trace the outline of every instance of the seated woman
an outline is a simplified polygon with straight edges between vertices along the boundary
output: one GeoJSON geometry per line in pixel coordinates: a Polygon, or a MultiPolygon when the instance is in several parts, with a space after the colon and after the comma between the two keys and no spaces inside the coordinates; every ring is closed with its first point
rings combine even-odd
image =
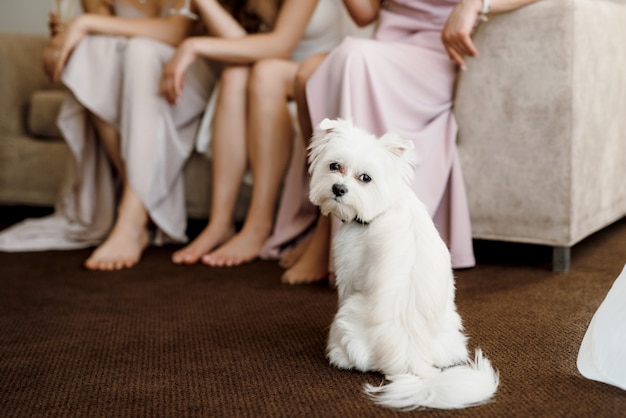
{"type": "MultiPolygon", "coordinates": [[[[417,195],[426,205],[442,237],[450,248],[454,268],[465,268],[475,265],[469,214],[462,175],[456,148],[457,127],[453,112],[453,92],[457,65],[465,68],[464,56],[478,56],[471,40],[471,32],[480,13],[508,11],[537,0],[500,0],[491,3],[487,0],[392,0],[384,2],[377,0],[343,0],[357,23],[366,24],[379,18],[379,24],[373,40],[348,38],[324,59],[320,55],[304,62],[300,72],[297,97],[306,97],[298,103],[302,110],[303,136],[309,137],[313,127],[326,117],[351,119],[359,126],[379,136],[390,130],[415,142],[418,159],[413,187],[417,195]]],[[[330,219],[321,216],[313,236],[282,261],[287,268],[282,281],[289,283],[304,283],[325,279],[333,270],[329,243],[332,236],[330,219]]]]}
{"type": "MultiPolygon", "coordinates": [[[[190,68],[187,84],[176,106],[170,106],[158,92],[163,66],[174,53],[176,48],[195,28],[194,21],[179,13],[185,0],[153,0],[137,1],[82,0],[84,13],[60,27],[61,31],[53,35],[43,57],[45,70],[53,81],[61,80],[73,95],[62,106],[58,125],[72,152],[74,159],[53,216],[20,224],[4,232],[0,238],[0,248],[11,250],[37,250],[78,248],[100,244],[84,265],[91,270],[109,270],[131,267],[137,263],[150,240],[150,230],[154,228],[156,244],[166,241],[185,241],[186,217],[182,173],[182,168],[193,148],[196,129],[216,78],[216,71],[206,60],[198,61],[190,68]],[[111,167],[115,169],[121,190],[117,190],[111,167]],[[121,198],[116,208],[117,197],[121,194],[121,198]]],[[[232,24],[234,20],[222,8],[220,18],[232,24]]],[[[227,26],[213,33],[228,36],[227,26]]],[[[50,25],[56,31],[57,23],[50,25]]]]}
{"type": "MultiPolygon", "coordinates": [[[[262,33],[243,36],[239,39],[191,38],[183,42],[170,62],[166,65],[161,86],[170,103],[175,103],[187,81],[187,67],[199,57],[222,61],[227,65],[221,76],[220,89],[212,126],[212,192],[210,220],[207,226],[191,244],[176,252],[172,258],[175,263],[188,264],[200,261],[211,266],[231,266],[247,262],[265,254],[264,249],[274,228],[274,215],[278,193],[291,157],[294,133],[287,102],[293,97],[293,83],[299,62],[308,55],[331,50],[343,37],[340,3],[333,0],[285,0],[281,1],[248,2],[247,11],[258,18],[265,29],[262,33]],[[234,211],[240,186],[249,165],[252,174],[253,188],[250,206],[242,229],[235,234],[234,211]]],[[[279,236],[278,241],[284,241],[294,238],[278,224],[273,236],[279,236]]],[[[210,13],[211,1],[195,0],[203,16],[210,13]]]]}

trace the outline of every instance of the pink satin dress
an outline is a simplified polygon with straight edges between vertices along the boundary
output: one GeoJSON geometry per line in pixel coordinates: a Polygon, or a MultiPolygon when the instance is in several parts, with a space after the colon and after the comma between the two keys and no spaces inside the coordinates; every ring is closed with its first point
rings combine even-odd
{"type": "MultiPolygon", "coordinates": [[[[373,39],[347,37],[321,64],[307,84],[307,97],[313,127],[326,118],[338,118],[351,119],[359,126],[379,136],[391,130],[415,143],[418,159],[413,186],[414,191],[427,207],[442,237],[451,251],[453,265],[456,269],[475,266],[469,213],[461,168],[456,148],[457,126],[453,111],[453,97],[456,69],[443,48],[439,34],[457,0],[392,0],[386,3],[379,16],[379,24],[373,39]]],[[[291,202],[291,208],[299,208],[290,214],[291,222],[279,216],[278,222],[299,226],[303,232],[315,218],[307,201],[309,179],[306,175],[306,164],[303,157],[299,169],[294,169],[294,177],[287,179],[283,199],[291,202]]],[[[334,228],[341,227],[335,222],[334,228]]]]}

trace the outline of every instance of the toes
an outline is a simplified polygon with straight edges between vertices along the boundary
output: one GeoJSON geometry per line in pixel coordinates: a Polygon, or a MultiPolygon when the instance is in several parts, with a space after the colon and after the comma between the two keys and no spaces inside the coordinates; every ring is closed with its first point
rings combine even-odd
{"type": "Polygon", "coordinates": [[[112,271],[121,270],[125,268],[132,268],[137,264],[138,260],[132,259],[110,260],[112,259],[96,259],[90,258],[84,262],[84,267],[92,271],[112,271]]]}
{"type": "Polygon", "coordinates": [[[281,283],[286,284],[294,284],[290,276],[286,274],[283,274],[281,277],[281,283]]]}
{"type": "Polygon", "coordinates": [[[199,254],[187,254],[183,256],[182,262],[188,264],[192,264],[197,262],[200,256],[199,254]]]}
{"type": "Polygon", "coordinates": [[[233,259],[225,257],[217,257],[213,255],[208,254],[202,257],[202,263],[209,266],[214,267],[231,267],[237,265],[233,259]]]}
{"type": "Polygon", "coordinates": [[[204,252],[192,251],[190,252],[175,253],[172,257],[172,261],[176,264],[194,264],[198,262],[204,254],[204,252]]]}

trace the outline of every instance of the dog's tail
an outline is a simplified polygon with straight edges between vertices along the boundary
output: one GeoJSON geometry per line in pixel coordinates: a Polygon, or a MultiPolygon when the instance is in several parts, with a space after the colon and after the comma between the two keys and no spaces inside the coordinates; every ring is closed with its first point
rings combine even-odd
{"type": "Polygon", "coordinates": [[[499,374],[493,368],[489,360],[483,355],[481,350],[477,348],[474,361],[444,369],[437,375],[427,378],[409,374],[386,376],[390,383],[377,387],[367,384],[364,391],[379,405],[406,410],[410,410],[422,407],[442,409],[455,409],[473,406],[489,401],[496,391],[499,383],[499,374]]]}

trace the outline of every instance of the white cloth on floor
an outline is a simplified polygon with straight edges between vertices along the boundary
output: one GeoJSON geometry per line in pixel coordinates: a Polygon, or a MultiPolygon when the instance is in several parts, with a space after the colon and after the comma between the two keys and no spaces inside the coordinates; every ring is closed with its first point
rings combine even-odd
{"type": "Polygon", "coordinates": [[[594,315],[583,339],[578,356],[577,363],[578,370],[586,378],[613,385],[626,390],[626,289],[626,265],[594,315]]]}

